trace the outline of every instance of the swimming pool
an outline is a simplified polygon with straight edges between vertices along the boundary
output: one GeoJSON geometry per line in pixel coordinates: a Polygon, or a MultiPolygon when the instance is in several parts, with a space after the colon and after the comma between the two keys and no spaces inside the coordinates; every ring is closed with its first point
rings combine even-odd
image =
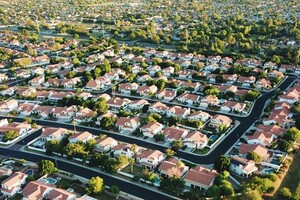
{"type": "Polygon", "coordinates": [[[275,170],[274,168],[266,168],[264,169],[263,169],[261,173],[264,174],[270,174],[276,171],[275,170]]]}
{"type": "Polygon", "coordinates": [[[52,178],[42,178],[44,179],[40,179],[39,181],[45,183],[53,185],[58,181],[52,178]]]}
{"type": "Polygon", "coordinates": [[[30,176],[33,176],[34,174],[34,170],[33,169],[29,169],[25,171],[25,175],[26,174],[30,176]]]}
{"type": "Polygon", "coordinates": [[[217,135],[211,135],[209,138],[209,140],[216,141],[218,137],[217,135]]]}

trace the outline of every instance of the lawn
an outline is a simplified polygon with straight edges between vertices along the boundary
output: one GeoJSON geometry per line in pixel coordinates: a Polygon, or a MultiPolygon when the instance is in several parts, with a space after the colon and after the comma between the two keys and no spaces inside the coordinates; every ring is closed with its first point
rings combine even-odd
{"type": "Polygon", "coordinates": [[[74,191],[75,192],[79,194],[84,195],[86,192],[85,187],[82,186],[74,183],[75,184],[73,184],[69,187],[72,188],[74,191]]]}
{"type": "Polygon", "coordinates": [[[279,191],[284,187],[286,187],[290,189],[293,195],[294,194],[300,193],[300,172],[299,168],[300,164],[300,153],[299,148],[297,152],[293,157],[293,160],[286,175],[281,184],[274,197],[274,199],[279,199],[281,198],[277,197],[278,191],[279,191]]]}
{"type": "Polygon", "coordinates": [[[208,153],[210,149],[206,147],[202,149],[197,149],[192,152],[198,154],[202,155],[208,153]]]}
{"type": "MultiPolygon", "coordinates": [[[[138,166],[133,165],[135,166],[133,166],[133,171],[134,175],[140,176],[143,175],[143,168],[138,166]]],[[[127,166],[121,170],[123,171],[123,172],[131,174],[130,169],[131,168],[129,164],[128,166],[127,166]]]]}
{"type": "Polygon", "coordinates": [[[59,188],[68,189],[70,186],[72,181],[64,178],[61,178],[56,184],[57,187],[59,188]]]}
{"type": "Polygon", "coordinates": [[[92,194],[91,196],[97,199],[104,200],[110,200],[115,199],[110,195],[109,195],[105,192],[103,192],[99,194],[92,194]]]}

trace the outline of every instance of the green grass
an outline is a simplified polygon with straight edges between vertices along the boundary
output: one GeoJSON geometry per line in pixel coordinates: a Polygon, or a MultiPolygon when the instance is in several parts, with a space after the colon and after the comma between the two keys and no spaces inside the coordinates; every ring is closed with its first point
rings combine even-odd
{"type": "Polygon", "coordinates": [[[185,160],[181,160],[184,164],[190,168],[193,168],[197,165],[195,164],[194,164],[185,160]]]}
{"type": "MultiPolygon", "coordinates": [[[[134,172],[133,176],[134,175],[140,176],[143,175],[143,168],[138,166],[135,166],[134,164],[133,169],[133,174],[134,172]]],[[[122,170],[123,172],[131,174],[130,169],[131,168],[129,164],[128,166],[127,166],[123,169],[122,170]]]]}
{"type": "Polygon", "coordinates": [[[210,149],[206,147],[202,149],[197,149],[193,151],[193,153],[200,154],[200,155],[208,153],[210,149]]]}
{"type": "Polygon", "coordinates": [[[113,196],[111,196],[107,194],[104,192],[103,192],[99,194],[95,194],[89,195],[97,199],[104,200],[110,200],[114,199],[113,196]]]}
{"type": "Polygon", "coordinates": [[[56,184],[57,187],[59,188],[68,189],[72,182],[72,181],[67,179],[61,178],[56,184]]]}
{"type": "Polygon", "coordinates": [[[74,183],[75,184],[73,184],[69,187],[72,188],[74,191],[75,192],[80,194],[83,195],[86,193],[85,187],[82,186],[74,183]]]}

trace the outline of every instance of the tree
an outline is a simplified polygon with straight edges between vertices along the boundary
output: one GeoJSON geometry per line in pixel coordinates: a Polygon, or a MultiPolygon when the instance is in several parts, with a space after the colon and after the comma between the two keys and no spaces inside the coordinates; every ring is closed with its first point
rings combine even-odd
{"type": "Polygon", "coordinates": [[[165,135],[163,134],[158,134],[154,135],[154,138],[156,142],[161,141],[165,141],[165,135]]]}
{"type": "Polygon", "coordinates": [[[284,132],[283,139],[291,141],[294,141],[292,142],[299,140],[300,138],[300,130],[299,130],[295,127],[291,127],[293,128],[289,128],[285,133],[284,132]]]}
{"type": "Polygon", "coordinates": [[[181,194],[184,188],[184,184],[185,184],[183,180],[174,176],[175,177],[162,177],[160,184],[160,188],[172,194],[177,194],[175,195],[181,194]]]}
{"type": "Polygon", "coordinates": [[[43,160],[39,162],[38,165],[40,175],[42,176],[50,174],[54,172],[57,172],[58,170],[55,166],[55,165],[52,161],[48,160],[43,160]]]}
{"type": "Polygon", "coordinates": [[[172,149],[176,151],[183,147],[184,145],[184,144],[182,140],[178,140],[180,141],[172,141],[171,146],[172,144],[172,149]]]}
{"type": "Polygon", "coordinates": [[[119,194],[120,190],[118,186],[114,185],[112,185],[109,189],[110,192],[114,194],[119,194]]]}
{"type": "Polygon", "coordinates": [[[94,177],[92,177],[88,182],[86,186],[86,190],[88,193],[97,194],[98,194],[104,191],[104,183],[103,179],[98,176],[94,177]]]}
{"type": "Polygon", "coordinates": [[[213,185],[209,187],[206,192],[206,196],[209,197],[220,197],[221,195],[221,188],[219,186],[213,185]]]}
{"type": "Polygon", "coordinates": [[[231,166],[231,161],[229,157],[222,155],[216,159],[214,163],[214,169],[215,169],[219,172],[226,170],[229,170],[230,164],[231,166]]]}
{"type": "Polygon", "coordinates": [[[295,142],[291,141],[281,140],[278,142],[278,146],[279,150],[286,152],[290,152],[293,148],[293,143],[295,142]]]}
{"type": "Polygon", "coordinates": [[[246,156],[247,159],[252,160],[257,163],[261,162],[262,159],[260,155],[259,155],[255,152],[248,152],[246,156]]]}
{"type": "Polygon", "coordinates": [[[32,119],[28,117],[26,117],[24,118],[25,122],[28,122],[26,123],[31,124],[32,123],[32,119]]]}
{"type": "Polygon", "coordinates": [[[167,159],[168,158],[169,158],[175,155],[176,152],[173,150],[169,148],[168,147],[165,151],[167,159]]]}
{"type": "Polygon", "coordinates": [[[238,197],[238,200],[263,200],[263,199],[259,191],[255,190],[251,190],[247,189],[244,191],[243,191],[242,195],[238,197]]]}
{"type": "Polygon", "coordinates": [[[286,200],[291,199],[292,195],[292,194],[289,188],[286,187],[282,188],[279,192],[279,197],[286,200]]]}
{"type": "Polygon", "coordinates": [[[101,128],[106,129],[108,129],[113,126],[113,125],[116,121],[116,118],[112,117],[102,117],[101,121],[100,119],[100,124],[101,128]]]}
{"type": "Polygon", "coordinates": [[[9,131],[5,133],[2,139],[3,142],[8,142],[6,141],[12,140],[18,137],[19,137],[19,132],[14,130],[9,130],[9,131]]]}

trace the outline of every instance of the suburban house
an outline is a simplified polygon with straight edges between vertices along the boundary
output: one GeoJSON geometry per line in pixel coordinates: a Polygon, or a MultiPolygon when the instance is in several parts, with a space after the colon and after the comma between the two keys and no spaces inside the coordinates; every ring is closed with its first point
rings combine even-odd
{"type": "Polygon", "coordinates": [[[92,116],[93,118],[95,114],[95,112],[88,108],[84,108],[82,109],[77,112],[76,113],[74,119],[76,121],[80,123],[81,122],[88,122],[92,120],[92,116]]]}
{"type": "Polygon", "coordinates": [[[189,130],[173,126],[172,127],[168,127],[164,129],[161,133],[166,136],[166,140],[170,142],[177,141],[181,140],[181,139],[185,138],[189,131],[189,130]]]}
{"type": "Polygon", "coordinates": [[[292,115],[289,110],[289,109],[284,108],[286,109],[278,110],[276,110],[274,109],[269,117],[264,119],[263,122],[264,125],[271,125],[276,124],[280,126],[285,127],[291,120],[292,115]]]}
{"type": "Polygon", "coordinates": [[[17,89],[17,87],[10,87],[6,89],[1,91],[0,92],[1,95],[6,96],[6,95],[10,96],[14,95],[17,89]]]}
{"type": "Polygon", "coordinates": [[[197,131],[194,131],[190,132],[185,136],[183,140],[185,145],[189,148],[194,149],[202,149],[208,145],[209,140],[206,135],[201,133],[202,132],[197,131]]]}
{"type": "Polygon", "coordinates": [[[219,128],[220,126],[224,126],[229,127],[232,122],[232,121],[229,117],[222,115],[218,114],[214,116],[210,119],[209,127],[210,126],[215,128],[219,128]]]}
{"type": "Polygon", "coordinates": [[[255,131],[253,135],[247,137],[247,143],[250,144],[260,144],[264,146],[270,146],[274,139],[274,135],[272,133],[268,133],[260,131],[255,131]]]}
{"type": "Polygon", "coordinates": [[[263,69],[269,69],[267,68],[272,69],[277,69],[277,64],[273,62],[269,61],[270,62],[265,62],[263,66],[263,69]]]}
{"type": "Polygon", "coordinates": [[[14,172],[11,176],[6,179],[2,181],[1,185],[1,189],[0,191],[7,197],[11,197],[15,195],[15,194],[21,190],[21,186],[25,184],[26,183],[26,179],[28,176],[27,174],[20,172],[14,172]]]}
{"type": "Polygon", "coordinates": [[[112,149],[112,150],[114,157],[117,157],[121,155],[125,156],[129,158],[133,157],[137,152],[138,151],[138,147],[135,151],[133,151],[132,146],[132,144],[124,143],[120,143],[122,144],[119,144],[113,148],[112,149]]]}
{"type": "Polygon", "coordinates": [[[198,121],[200,120],[204,122],[205,122],[211,118],[211,115],[208,113],[200,110],[192,113],[188,116],[187,117],[188,120],[194,120],[198,121]]]}
{"type": "Polygon", "coordinates": [[[95,124],[100,125],[101,125],[101,122],[102,118],[106,118],[104,117],[109,118],[117,119],[117,115],[109,111],[97,117],[97,121],[96,119],[95,124]]]}
{"type": "Polygon", "coordinates": [[[104,87],[103,83],[95,81],[96,80],[89,80],[86,85],[85,88],[88,90],[99,90],[103,88],[104,88],[104,87]]]}
{"type": "Polygon", "coordinates": [[[168,67],[162,70],[162,73],[163,75],[168,77],[174,74],[175,72],[174,67],[170,66],[171,67],[168,67]]]}
{"type": "Polygon", "coordinates": [[[188,93],[184,93],[182,94],[176,98],[176,100],[182,103],[192,105],[196,103],[198,103],[198,102],[200,98],[200,96],[195,94],[188,93]]]}
{"type": "Polygon", "coordinates": [[[246,77],[242,77],[242,76],[238,78],[237,82],[241,84],[242,86],[246,87],[250,87],[250,83],[251,84],[255,83],[256,79],[254,76],[246,77]]]}
{"type": "Polygon", "coordinates": [[[137,78],[137,82],[142,83],[146,82],[147,80],[152,78],[150,75],[146,74],[144,75],[142,75],[137,78]]]}
{"type": "Polygon", "coordinates": [[[39,106],[39,105],[31,112],[45,118],[49,117],[49,116],[52,112],[54,108],[53,106],[39,106]]]}
{"type": "Polygon", "coordinates": [[[187,70],[181,70],[178,72],[179,78],[184,79],[189,78],[191,74],[191,71],[187,70]]]}
{"type": "Polygon", "coordinates": [[[279,96],[279,102],[283,102],[283,101],[287,102],[291,104],[293,104],[298,101],[299,101],[300,97],[300,90],[299,86],[295,86],[290,88],[289,88],[285,93],[279,96]]]}
{"type": "Polygon", "coordinates": [[[30,130],[32,129],[31,124],[26,123],[28,122],[17,123],[19,122],[14,122],[9,124],[8,124],[0,127],[0,136],[1,138],[1,133],[4,134],[8,132],[9,131],[13,131],[11,130],[18,132],[20,136],[21,135],[22,135],[26,133],[30,130]]]}
{"type": "Polygon", "coordinates": [[[71,106],[67,107],[55,107],[53,110],[52,114],[54,118],[61,119],[70,119],[75,116],[75,114],[77,111],[77,107],[75,106],[71,106]]]}
{"type": "Polygon", "coordinates": [[[3,114],[7,114],[12,111],[15,110],[17,110],[18,106],[18,101],[13,99],[11,100],[1,101],[0,104],[0,113],[3,114]]]}
{"type": "Polygon", "coordinates": [[[73,133],[68,139],[70,143],[74,143],[81,142],[85,143],[90,140],[94,138],[94,134],[93,136],[90,132],[87,131],[83,131],[85,132],[81,132],[73,133]]]}
{"type": "Polygon", "coordinates": [[[261,124],[257,126],[256,129],[256,130],[261,131],[266,133],[270,133],[274,135],[274,137],[276,137],[282,135],[288,130],[277,125],[265,125],[261,124]]]}
{"type": "Polygon", "coordinates": [[[182,162],[176,158],[174,157],[172,157],[167,160],[164,160],[160,165],[158,168],[158,172],[162,175],[172,177],[176,177],[180,178],[181,177],[187,172],[189,168],[182,162]]]}
{"type": "Polygon", "coordinates": [[[135,131],[139,128],[140,124],[140,118],[138,117],[119,117],[115,125],[120,131],[127,131],[131,133],[135,131]]]}
{"type": "Polygon", "coordinates": [[[219,106],[220,102],[220,101],[217,96],[213,95],[208,95],[206,96],[200,100],[200,106],[203,107],[207,108],[209,106],[219,106]]]}
{"type": "Polygon", "coordinates": [[[168,106],[160,102],[157,102],[153,103],[153,104],[149,106],[148,112],[153,113],[165,114],[169,108],[168,106]]]}
{"type": "Polygon", "coordinates": [[[225,74],[224,73],[223,78],[226,82],[228,84],[232,84],[236,82],[238,78],[238,75],[236,74],[225,74]]]}
{"type": "Polygon", "coordinates": [[[157,150],[153,150],[149,149],[142,152],[136,156],[136,162],[138,163],[144,168],[151,169],[149,170],[157,168],[160,163],[165,159],[165,155],[161,152],[157,150]]]}
{"type": "Polygon", "coordinates": [[[208,169],[199,165],[189,170],[186,174],[184,178],[185,184],[188,187],[201,190],[206,190],[211,186],[213,185],[215,179],[219,174],[216,170],[208,169]]]}
{"type": "Polygon", "coordinates": [[[293,65],[281,64],[280,68],[279,69],[280,72],[287,73],[293,73],[295,70],[295,66],[293,65]]]}
{"type": "Polygon", "coordinates": [[[23,195],[23,200],[31,200],[36,199],[34,200],[40,199],[38,200],[46,198],[49,193],[54,189],[52,185],[45,183],[43,183],[39,181],[32,181],[28,183],[22,191],[23,195]]]}
{"type": "Polygon", "coordinates": [[[8,76],[6,74],[2,73],[0,73],[0,83],[4,82],[8,80],[8,76]]]}
{"type": "Polygon", "coordinates": [[[246,106],[246,104],[244,103],[233,101],[228,100],[228,101],[225,102],[221,107],[221,111],[226,112],[230,112],[230,111],[242,113],[246,111],[244,110],[246,106]]]}
{"type": "Polygon", "coordinates": [[[165,89],[161,91],[156,94],[156,98],[161,99],[163,99],[169,101],[173,100],[176,96],[177,92],[176,90],[165,89]]]}
{"type": "Polygon", "coordinates": [[[45,141],[56,140],[60,141],[68,134],[68,130],[63,128],[58,128],[46,127],[48,128],[43,128],[42,131],[40,138],[40,140],[45,141]]]}
{"type": "Polygon", "coordinates": [[[128,99],[122,99],[117,97],[115,98],[110,99],[107,101],[107,105],[111,108],[109,109],[113,111],[111,112],[118,112],[119,109],[124,108],[128,105],[129,102],[132,102],[128,99]]]}
{"type": "Polygon", "coordinates": [[[18,112],[22,115],[27,116],[31,115],[31,114],[33,111],[37,106],[36,104],[28,103],[21,103],[23,104],[19,104],[18,107],[18,112]]]}
{"type": "Polygon", "coordinates": [[[258,169],[256,166],[254,161],[243,158],[237,156],[233,156],[232,158],[231,156],[231,162],[229,170],[242,177],[246,177],[247,178],[257,171],[258,169]]]}
{"type": "Polygon", "coordinates": [[[242,143],[239,150],[240,155],[245,158],[248,152],[254,152],[258,154],[262,159],[264,161],[268,160],[268,159],[271,155],[268,148],[263,146],[264,145],[258,144],[246,144],[242,143]]]}
{"type": "Polygon", "coordinates": [[[46,199],[49,200],[60,200],[58,199],[65,200],[75,200],[76,198],[76,194],[60,188],[55,188],[47,195],[46,199]]]}
{"type": "Polygon", "coordinates": [[[155,137],[153,136],[161,132],[164,126],[161,123],[157,122],[150,122],[146,124],[141,127],[140,128],[140,132],[142,132],[144,136],[152,138],[155,137]]]}
{"type": "Polygon", "coordinates": [[[29,81],[29,84],[34,87],[38,87],[42,86],[45,82],[45,77],[43,76],[40,76],[36,77],[29,81]]]}
{"type": "Polygon", "coordinates": [[[179,106],[174,106],[172,107],[168,110],[166,112],[167,117],[176,117],[184,119],[190,114],[190,108],[183,108],[179,106]]]}
{"type": "Polygon", "coordinates": [[[275,70],[272,71],[267,74],[269,79],[273,80],[278,78],[282,78],[283,77],[283,73],[279,71],[275,70]]]}
{"type": "Polygon", "coordinates": [[[137,93],[141,96],[148,96],[152,94],[156,94],[158,90],[158,89],[155,85],[149,86],[144,85],[146,86],[141,86],[138,88],[137,93]]]}
{"type": "Polygon", "coordinates": [[[211,63],[216,63],[220,62],[221,58],[222,60],[221,56],[217,55],[218,56],[209,56],[207,57],[207,61],[211,63]]]}
{"type": "Polygon", "coordinates": [[[139,86],[137,83],[136,83],[120,83],[118,86],[118,91],[123,94],[129,94],[132,92],[130,91],[137,90],[139,86]]]}
{"type": "Polygon", "coordinates": [[[144,99],[139,99],[141,100],[136,100],[131,102],[128,104],[128,108],[131,110],[139,110],[144,109],[142,108],[146,105],[149,105],[148,101],[144,99]]]}
{"type": "Polygon", "coordinates": [[[94,150],[95,151],[105,153],[103,152],[107,152],[114,148],[114,147],[118,145],[118,142],[114,139],[110,137],[104,137],[96,140],[96,144],[94,150]]]}
{"type": "Polygon", "coordinates": [[[10,176],[13,172],[11,169],[8,169],[4,167],[0,167],[0,177],[6,176],[10,176]]]}
{"type": "Polygon", "coordinates": [[[272,88],[272,84],[271,81],[265,78],[263,78],[256,81],[256,88],[261,89],[270,89],[272,88]]]}

